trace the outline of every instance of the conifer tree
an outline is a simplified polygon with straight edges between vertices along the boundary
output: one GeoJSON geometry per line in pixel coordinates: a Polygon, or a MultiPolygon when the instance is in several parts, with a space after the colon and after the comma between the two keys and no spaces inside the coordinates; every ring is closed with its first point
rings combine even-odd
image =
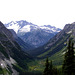
{"type": "Polygon", "coordinates": [[[68,42],[67,52],[65,54],[63,67],[63,74],[66,75],[75,75],[75,62],[74,49],[74,44],[72,39],[70,38],[68,42]]]}
{"type": "Polygon", "coordinates": [[[52,60],[49,65],[49,75],[53,75],[53,69],[52,60]]]}
{"type": "MultiPolygon", "coordinates": [[[[58,75],[58,71],[56,67],[53,67],[52,71],[52,75],[58,75]]],[[[50,73],[50,75],[51,75],[51,74],[50,73]]]]}
{"type": "Polygon", "coordinates": [[[45,65],[45,69],[44,70],[43,75],[49,75],[49,64],[48,57],[47,57],[45,65]]]}
{"type": "Polygon", "coordinates": [[[52,63],[52,60],[49,64],[48,58],[49,57],[47,57],[45,65],[45,69],[44,70],[43,75],[57,75],[57,68],[54,67],[52,63]]]}

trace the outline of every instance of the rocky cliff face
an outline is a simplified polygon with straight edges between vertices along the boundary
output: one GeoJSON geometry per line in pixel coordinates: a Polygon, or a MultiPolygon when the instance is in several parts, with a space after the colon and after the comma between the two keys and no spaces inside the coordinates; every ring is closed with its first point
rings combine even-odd
{"type": "Polygon", "coordinates": [[[19,37],[22,39],[24,39],[22,40],[33,46],[36,48],[43,45],[47,42],[50,40],[48,39],[50,39],[55,35],[52,33],[48,33],[42,30],[39,29],[32,31],[25,34],[19,37]]]}
{"type": "MultiPolygon", "coordinates": [[[[2,23],[1,21],[0,24],[0,33],[1,35],[5,35],[8,39],[14,40],[14,38],[12,36],[11,32],[7,29],[5,27],[2,23]]],[[[4,41],[5,39],[8,40],[6,38],[3,39],[4,41]]],[[[2,40],[2,39],[1,39],[1,40],[2,40]]]]}
{"type": "Polygon", "coordinates": [[[63,30],[61,30],[58,34],[48,41],[48,43],[43,46],[38,48],[35,50],[28,52],[31,54],[38,57],[43,58],[49,56],[51,56],[63,49],[66,45],[66,43],[69,38],[69,37],[74,36],[75,36],[75,23],[71,23],[73,24],[66,24],[63,30]]]}
{"type": "Polygon", "coordinates": [[[21,70],[22,73],[23,71],[23,70],[27,69],[26,61],[27,63],[28,59],[31,60],[32,58],[26,53],[21,50],[21,48],[17,42],[16,42],[14,37],[12,33],[4,26],[2,22],[0,22],[0,70],[1,68],[3,74],[3,70],[6,72],[5,75],[17,75],[21,72],[17,71],[20,70],[21,70]],[[17,70],[16,68],[18,68],[18,70],[17,70]]]}
{"type": "Polygon", "coordinates": [[[20,46],[22,50],[26,52],[27,51],[33,49],[35,49],[35,47],[34,47],[29,44],[24,42],[21,38],[17,36],[16,32],[12,29],[9,29],[13,35],[13,36],[15,40],[20,46]]]}

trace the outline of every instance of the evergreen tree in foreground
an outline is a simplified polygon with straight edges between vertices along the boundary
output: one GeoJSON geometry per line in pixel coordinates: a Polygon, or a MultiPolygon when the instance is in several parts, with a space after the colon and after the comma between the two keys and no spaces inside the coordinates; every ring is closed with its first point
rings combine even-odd
{"type": "Polygon", "coordinates": [[[49,75],[53,75],[53,69],[52,60],[49,65],[49,75]]]}
{"type": "Polygon", "coordinates": [[[43,75],[49,75],[49,64],[48,57],[47,57],[45,65],[45,69],[44,70],[43,75]]]}
{"type": "Polygon", "coordinates": [[[66,75],[75,75],[75,62],[74,49],[74,44],[72,39],[70,38],[68,42],[67,52],[65,54],[63,67],[63,74],[66,75]]]}
{"type": "Polygon", "coordinates": [[[53,67],[52,60],[49,64],[48,58],[49,57],[47,57],[45,65],[45,69],[44,70],[43,75],[57,75],[57,68],[53,67]]]}

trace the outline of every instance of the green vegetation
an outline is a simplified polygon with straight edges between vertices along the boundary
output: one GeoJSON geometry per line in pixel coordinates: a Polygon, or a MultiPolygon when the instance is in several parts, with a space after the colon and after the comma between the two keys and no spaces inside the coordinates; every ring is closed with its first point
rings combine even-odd
{"type": "Polygon", "coordinates": [[[14,65],[13,63],[13,67],[18,73],[19,71],[19,75],[42,75],[42,72],[38,70],[32,70],[34,69],[30,70],[25,70],[22,68],[17,64],[14,65]]]}
{"type": "MultiPolygon", "coordinates": [[[[41,72],[46,72],[44,70],[49,68],[47,68],[47,65],[51,64],[50,62],[52,60],[53,69],[54,69],[53,72],[56,72],[54,75],[56,75],[56,73],[57,73],[57,75],[65,75],[65,74],[63,74],[62,67],[63,67],[63,59],[65,61],[64,55],[66,55],[66,52],[67,52],[67,47],[65,45],[64,48],[63,48],[59,51],[55,53],[55,54],[48,58],[48,59],[46,59],[46,61],[45,61],[45,59],[40,59],[33,62],[31,62],[28,64],[30,69],[30,72],[33,72],[34,70],[35,69],[35,71],[41,71],[41,72]],[[46,64],[47,64],[46,66],[44,66],[45,62],[46,62],[46,64]],[[35,68],[36,68],[36,69],[35,68]]],[[[70,61],[70,59],[72,59],[71,56],[75,54],[72,54],[72,51],[68,53],[71,53],[72,55],[70,56],[70,54],[69,54],[69,57],[71,58],[68,60],[68,61],[70,61]]],[[[72,66],[72,69],[74,67],[73,64],[71,63],[73,61],[71,60],[71,62],[70,62],[72,66]]],[[[75,60],[74,60],[74,65],[75,65],[75,60]]],[[[75,55],[73,59],[75,59],[75,55]]],[[[68,45],[69,45],[69,42],[68,42],[68,45]]],[[[71,49],[68,47],[68,49],[71,49]]],[[[72,70],[74,72],[75,70],[72,70]]],[[[72,48],[74,49],[73,47],[72,48]]],[[[69,74],[72,75],[72,74],[69,74]]],[[[49,71],[47,70],[47,71],[49,71]]],[[[64,42],[65,43],[65,42],[64,42]]],[[[74,50],[73,50],[74,51],[74,50]]],[[[68,66],[69,67],[69,66],[68,66]]],[[[70,69],[69,69],[70,70],[70,69]]],[[[68,71],[69,72],[69,71],[68,71]]],[[[73,75],[74,75],[74,74],[73,75]]]]}
{"type": "Polygon", "coordinates": [[[1,68],[0,66],[0,75],[7,75],[5,74],[11,75],[11,72],[4,68],[1,68]]]}
{"type": "Polygon", "coordinates": [[[66,48],[65,46],[63,49],[58,52],[55,53],[55,54],[50,57],[49,56],[49,60],[52,60],[54,65],[58,66],[56,65],[61,66],[62,64],[64,59],[64,55],[66,48]]]}
{"type": "Polygon", "coordinates": [[[12,64],[14,69],[18,72],[19,72],[19,75],[23,74],[24,72],[25,74],[25,70],[22,68],[17,64],[12,64]]]}
{"type": "Polygon", "coordinates": [[[65,37],[61,37],[57,42],[50,47],[50,49],[43,51],[45,52],[41,54],[37,56],[37,57],[41,58],[49,56],[51,56],[56,53],[63,49],[65,46],[65,44],[70,35],[66,34],[65,33],[65,37]]]}
{"type": "MultiPolygon", "coordinates": [[[[47,56],[45,67],[43,75],[49,75],[49,63],[48,58],[47,56]]],[[[52,68],[52,67],[51,66],[51,68],[52,68]]]]}
{"type": "Polygon", "coordinates": [[[3,71],[1,67],[0,68],[0,74],[3,74],[3,71]]]}
{"type": "Polygon", "coordinates": [[[58,75],[57,71],[57,67],[56,69],[52,64],[52,62],[51,60],[49,64],[48,58],[49,57],[47,57],[45,65],[45,69],[44,70],[43,75],[58,75]]]}
{"type": "Polygon", "coordinates": [[[63,74],[66,75],[75,75],[75,62],[74,49],[74,44],[73,39],[72,41],[70,37],[68,44],[67,50],[65,54],[65,57],[63,67],[63,74]]]}
{"type": "Polygon", "coordinates": [[[75,75],[75,61],[74,48],[74,44],[72,40],[73,39],[69,39],[68,46],[65,54],[63,66],[61,67],[62,66],[58,67],[61,68],[57,70],[55,67],[52,71],[53,64],[52,66],[52,60],[49,66],[49,62],[47,57],[46,62],[45,68],[43,74],[44,75],[75,75]]]}

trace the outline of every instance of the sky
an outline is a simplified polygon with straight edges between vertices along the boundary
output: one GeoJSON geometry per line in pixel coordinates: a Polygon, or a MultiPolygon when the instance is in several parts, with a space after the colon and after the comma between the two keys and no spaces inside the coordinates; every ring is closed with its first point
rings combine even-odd
{"type": "Polygon", "coordinates": [[[2,23],[7,23],[11,21],[14,21],[25,20],[34,24],[39,25],[51,25],[59,28],[63,28],[65,25],[66,24],[75,22],[75,0],[0,0],[0,21],[4,22],[2,23]]]}

